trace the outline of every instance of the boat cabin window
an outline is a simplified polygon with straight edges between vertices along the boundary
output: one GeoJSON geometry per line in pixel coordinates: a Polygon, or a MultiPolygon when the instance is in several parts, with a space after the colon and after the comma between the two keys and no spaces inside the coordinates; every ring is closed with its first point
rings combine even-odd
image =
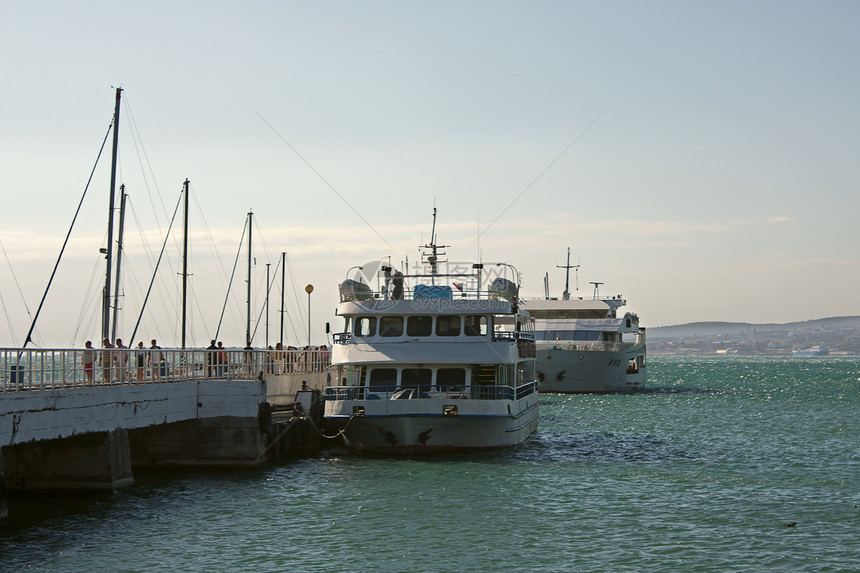
{"type": "Polygon", "coordinates": [[[578,340],[595,341],[599,339],[600,331],[575,331],[574,336],[574,340],[578,340]]]}
{"type": "Polygon", "coordinates": [[[465,386],[466,378],[466,373],[464,368],[440,368],[437,370],[436,381],[436,386],[439,391],[448,391],[461,390],[465,386]]]}
{"type": "Polygon", "coordinates": [[[385,388],[383,387],[395,388],[397,381],[397,370],[394,368],[376,368],[371,371],[368,386],[371,388],[385,388]]]}
{"type": "Polygon", "coordinates": [[[367,337],[374,336],[376,331],[376,317],[356,317],[354,327],[354,336],[361,337],[367,337]]]}
{"type": "Polygon", "coordinates": [[[403,335],[403,317],[397,316],[385,316],[380,319],[380,336],[385,337],[397,337],[403,335]]]}
{"type": "Polygon", "coordinates": [[[407,318],[407,336],[430,336],[432,333],[432,316],[411,316],[407,318]]]}
{"type": "Polygon", "coordinates": [[[437,336],[459,336],[460,332],[460,316],[437,316],[436,333],[437,336]]]}
{"type": "Polygon", "coordinates": [[[432,370],[425,368],[403,368],[401,375],[401,388],[416,388],[420,390],[429,390],[431,385],[432,375],[432,370]]]}
{"type": "Polygon", "coordinates": [[[485,336],[488,332],[488,321],[486,316],[480,315],[472,315],[464,317],[464,333],[468,336],[485,336]]]}

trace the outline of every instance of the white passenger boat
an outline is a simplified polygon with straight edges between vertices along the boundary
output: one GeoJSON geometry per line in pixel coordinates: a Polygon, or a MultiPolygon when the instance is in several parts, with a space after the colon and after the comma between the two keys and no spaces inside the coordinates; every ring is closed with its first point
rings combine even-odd
{"type": "Polygon", "coordinates": [[[621,295],[604,298],[600,297],[598,288],[601,283],[595,283],[594,297],[590,300],[579,298],[571,299],[569,293],[569,272],[570,266],[568,254],[568,273],[565,290],[561,300],[549,297],[548,290],[546,299],[528,300],[523,304],[535,321],[539,391],[551,393],[597,393],[626,392],[643,388],[646,382],[646,345],[645,328],[639,326],[639,317],[633,313],[619,313],[618,309],[627,303],[621,295]]]}
{"type": "Polygon", "coordinates": [[[435,227],[422,264],[406,275],[383,265],[373,280],[380,286],[376,291],[359,279],[343,281],[337,315],[344,319],[344,330],[334,335],[332,362],[338,385],[327,388],[325,410],[327,433],[338,432],[346,447],[354,451],[404,454],[493,448],[520,444],[534,432],[538,423],[538,400],[533,322],[517,301],[518,284],[499,276],[510,264],[465,264],[440,261],[435,238],[435,227]]]}

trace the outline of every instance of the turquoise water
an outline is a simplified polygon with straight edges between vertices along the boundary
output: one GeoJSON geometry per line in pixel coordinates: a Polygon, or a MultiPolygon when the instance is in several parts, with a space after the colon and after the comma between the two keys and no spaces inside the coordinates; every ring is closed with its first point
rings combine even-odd
{"type": "Polygon", "coordinates": [[[11,524],[0,531],[0,570],[71,571],[860,571],[860,359],[831,358],[781,359],[654,357],[649,357],[649,390],[635,395],[542,396],[539,433],[518,449],[456,457],[401,459],[324,455],[254,472],[139,476],[136,487],[102,498],[10,499],[11,524]]]}

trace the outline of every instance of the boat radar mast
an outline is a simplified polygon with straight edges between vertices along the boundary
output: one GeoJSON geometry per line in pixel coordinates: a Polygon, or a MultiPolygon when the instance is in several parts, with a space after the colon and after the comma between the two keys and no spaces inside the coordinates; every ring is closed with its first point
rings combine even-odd
{"type": "Polygon", "coordinates": [[[438,257],[440,255],[446,255],[445,252],[438,253],[438,249],[447,247],[450,245],[437,245],[436,242],[435,228],[437,211],[434,205],[433,212],[433,221],[431,233],[431,238],[429,243],[422,246],[421,248],[430,250],[430,255],[422,251],[422,257],[426,257],[426,261],[431,265],[431,284],[435,285],[435,278],[437,274],[437,263],[439,262],[438,257]]]}
{"type": "Polygon", "coordinates": [[[570,249],[568,246],[567,251],[567,265],[557,265],[556,264],[557,268],[562,268],[566,269],[566,274],[565,289],[563,293],[563,300],[570,300],[569,283],[569,271],[571,268],[578,269],[580,265],[570,265],[570,249]]]}

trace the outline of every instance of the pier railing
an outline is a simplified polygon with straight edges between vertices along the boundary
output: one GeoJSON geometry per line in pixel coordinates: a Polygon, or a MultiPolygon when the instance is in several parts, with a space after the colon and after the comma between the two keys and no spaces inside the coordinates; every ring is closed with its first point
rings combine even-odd
{"type": "Polygon", "coordinates": [[[264,375],[276,375],[323,372],[330,366],[330,355],[327,349],[268,350],[260,349],[245,350],[153,349],[24,349],[0,348],[0,392],[27,390],[41,390],[93,385],[128,384],[172,382],[205,378],[252,380],[264,375]]]}

